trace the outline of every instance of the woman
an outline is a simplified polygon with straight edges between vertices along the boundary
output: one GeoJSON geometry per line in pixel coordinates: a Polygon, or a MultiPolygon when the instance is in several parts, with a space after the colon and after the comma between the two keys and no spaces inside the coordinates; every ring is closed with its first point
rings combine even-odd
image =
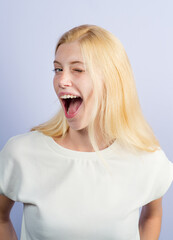
{"type": "Polygon", "coordinates": [[[173,164],[166,156],[142,114],[135,86],[132,70],[127,55],[120,41],[112,34],[106,30],[95,25],[81,25],[66,32],[58,41],[55,52],[54,69],[54,88],[62,107],[54,117],[45,123],[32,128],[29,132],[10,138],[0,153],[0,231],[4,239],[17,239],[14,229],[9,218],[9,213],[15,201],[21,201],[24,205],[21,239],[34,240],[85,240],[131,240],[158,239],[160,234],[162,211],[162,198],[172,183],[173,177],[173,164]],[[139,210],[142,206],[142,211],[139,219],[139,210]]]}

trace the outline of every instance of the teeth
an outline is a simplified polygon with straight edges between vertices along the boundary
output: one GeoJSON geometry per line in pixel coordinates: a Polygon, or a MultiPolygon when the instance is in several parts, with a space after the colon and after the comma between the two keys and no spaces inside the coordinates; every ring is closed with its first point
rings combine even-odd
{"type": "Polygon", "coordinates": [[[78,98],[78,96],[68,95],[64,95],[59,98],[65,99],[72,98],[78,98]]]}

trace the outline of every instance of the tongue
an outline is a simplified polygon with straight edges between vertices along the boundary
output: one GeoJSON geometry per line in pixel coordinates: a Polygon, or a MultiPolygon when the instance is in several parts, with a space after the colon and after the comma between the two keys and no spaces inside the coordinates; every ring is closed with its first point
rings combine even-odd
{"type": "Polygon", "coordinates": [[[68,110],[68,114],[74,114],[78,109],[82,102],[82,99],[80,98],[76,98],[78,99],[72,99],[69,106],[68,110]]]}

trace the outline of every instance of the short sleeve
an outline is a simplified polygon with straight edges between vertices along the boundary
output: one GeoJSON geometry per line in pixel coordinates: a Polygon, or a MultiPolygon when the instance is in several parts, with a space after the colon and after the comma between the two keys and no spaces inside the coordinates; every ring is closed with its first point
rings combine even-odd
{"type": "Polygon", "coordinates": [[[145,198],[144,197],[145,204],[142,205],[144,205],[150,202],[159,198],[163,197],[170,187],[173,180],[173,164],[167,157],[164,151],[160,148],[160,149],[149,155],[148,159],[143,159],[145,176],[144,182],[145,190],[144,188],[145,198]]]}
{"type": "Polygon", "coordinates": [[[0,153],[0,194],[4,195],[11,199],[15,201],[18,201],[18,195],[20,191],[21,181],[21,173],[20,166],[15,155],[15,144],[12,143],[14,142],[13,140],[15,136],[9,139],[3,148],[0,153]]]}
{"type": "Polygon", "coordinates": [[[166,193],[170,186],[173,180],[173,163],[168,159],[166,155],[162,149],[161,148],[158,152],[158,173],[156,181],[155,193],[155,197],[157,198],[161,197],[166,193]]]}

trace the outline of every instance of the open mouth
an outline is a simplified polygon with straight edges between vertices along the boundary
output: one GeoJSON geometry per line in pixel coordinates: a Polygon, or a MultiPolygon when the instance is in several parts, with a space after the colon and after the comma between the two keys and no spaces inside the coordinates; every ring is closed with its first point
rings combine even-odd
{"type": "Polygon", "coordinates": [[[78,98],[61,99],[64,106],[64,108],[66,112],[66,114],[71,115],[75,114],[83,101],[84,100],[80,97],[76,97],[78,98]]]}

